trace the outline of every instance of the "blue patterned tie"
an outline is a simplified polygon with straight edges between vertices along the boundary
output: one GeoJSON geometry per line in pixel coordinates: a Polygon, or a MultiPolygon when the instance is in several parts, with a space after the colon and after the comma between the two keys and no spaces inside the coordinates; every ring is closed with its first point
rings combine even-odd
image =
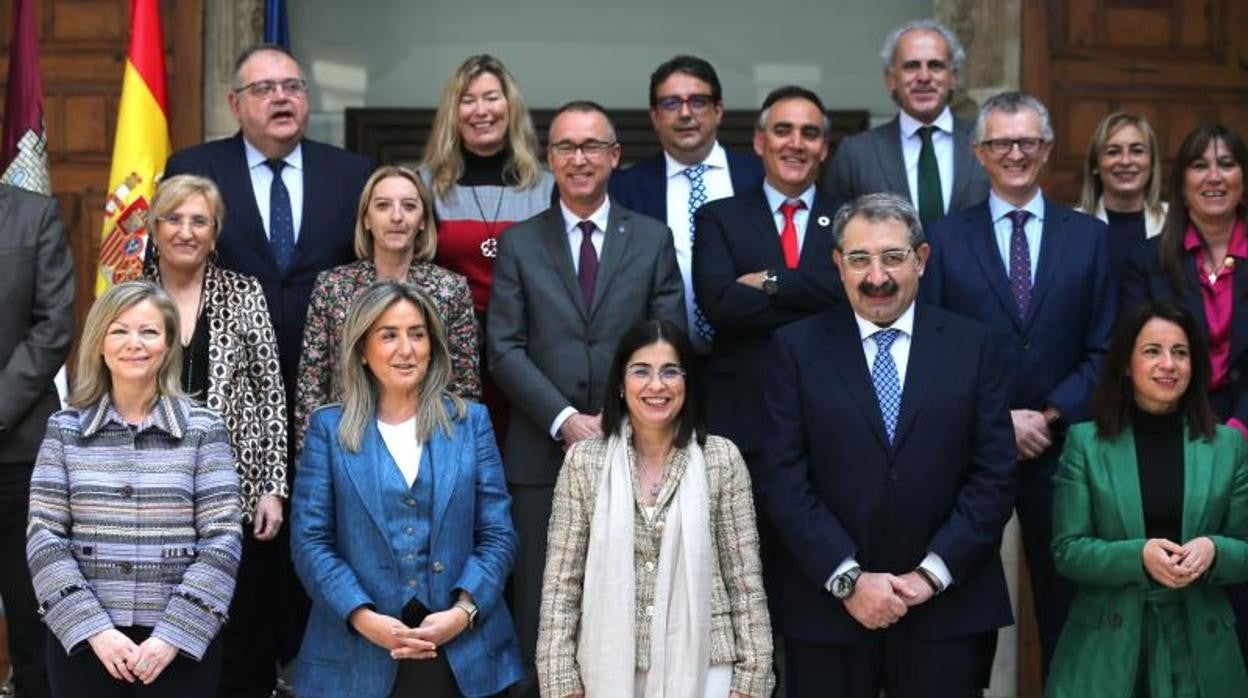
{"type": "MultiPolygon", "coordinates": [[[[690,248],[692,252],[695,232],[694,218],[697,211],[708,199],[703,175],[708,168],[705,163],[685,168],[684,173],[690,183],[690,191],[688,203],[688,207],[690,238],[690,248]]],[[[700,337],[708,344],[713,341],[714,329],[700,307],[695,301],[693,305],[694,326],[700,337]]]]}
{"type": "Polygon", "coordinates": [[[292,260],[295,245],[292,209],[289,193],[281,176],[281,172],[286,163],[279,159],[266,160],[266,165],[273,171],[273,178],[270,191],[270,215],[269,219],[270,235],[270,244],[280,272],[285,274],[292,260]]]}
{"type": "Polygon", "coordinates": [[[1012,230],[1010,242],[1010,258],[1009,279],[1011,291],[1017,305],[1020,318],[1026,318],[1030,300],[1032,283],[1029,244],[1025,234],[1025,224],[1031,214],[1024,210],[1015,210],[1007,213],[1012,223],[1012,230]]]}
{"type": "Polygon", "coordinates": [[[882,329],[871,335],[877,346],[877,350],[871,370],[871,376],[889,442],[892,443],[894,439],[901,399],[901,387],[896,365],[890,351],[890,347],[902,332],[896,329],[882,329]]]}

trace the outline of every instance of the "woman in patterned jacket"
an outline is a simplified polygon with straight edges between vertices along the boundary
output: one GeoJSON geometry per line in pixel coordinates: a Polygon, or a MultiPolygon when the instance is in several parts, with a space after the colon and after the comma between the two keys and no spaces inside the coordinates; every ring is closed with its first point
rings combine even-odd
{"type": "Polygon", "coordinates": [[[176,304],[180,321],[181,385],[189,396],[223,417],[234,450],[241,489],[244,527],[243,558],[238,577],[238,587],[224,633],[225,666],[222,676],[223,694],[234,694],[238,684],[248,685],[256,675],[269,685],[275,682],[278,622],[271,613],[278,601],[285,539],[276,539],[283,522],[283,499],[288,498],[286,400],[275,337],[262,288],[255,278],[220,268],[212,260],[224,213],[220,192],[211,180],[193,175],[179,175],[163,180],[152,198],[148,224],[152,245],[145,276],[163,287],[176,304]]]}

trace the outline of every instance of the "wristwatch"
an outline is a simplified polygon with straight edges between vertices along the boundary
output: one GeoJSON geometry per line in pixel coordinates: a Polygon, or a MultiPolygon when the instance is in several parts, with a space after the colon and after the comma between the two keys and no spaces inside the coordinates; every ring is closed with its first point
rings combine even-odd
{"type": "Polygon", "coordinates": [[[763,270],[765,274],[762,286],[762,291],[769,295],[774,295],[778,289],[778,275],[774,269],[763,270]]]}
{"type": "Polygon", "coordinates": [[[855,566],[834,577],[831,582],[831,593],[838,599],[845,600],[853,595],[857,581],[862,572],[860,567],[855,566]]]}
{"type": "Polygon", "coordinates": [[[473,628],[478,615],[478,608],[475,603],[467,599],[461,599],[455,603],[453,607],[464,611],[468,617],[468,630],[473,628]]]}

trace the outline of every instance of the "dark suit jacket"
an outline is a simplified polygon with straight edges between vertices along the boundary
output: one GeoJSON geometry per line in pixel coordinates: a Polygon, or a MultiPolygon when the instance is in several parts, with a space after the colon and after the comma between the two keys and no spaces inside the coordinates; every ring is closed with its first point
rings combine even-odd
{"type": "Polygon", "coordinates": [[[832,261],[833,239],[831,222],[840,203],[818,189],[809,215],[798,268],[786,269],[778,231],[761,185],[751,190],[704,205],[695,216],[696,236],[693,252],[693,283],[697,300],[716,330],[707,372],[708,422],[710,431],[732,439],[749,461],[765,439],[758,432],[761,421],[762,372],[767,359],[768,340],[775,329],[818,312],[845,298],[840,279],[832,261]],[[736,281],[741,275],[767,269],[777,270],[778,290],[773,296],[736,281]]]}
{"type": "Polygon", "coordinates": [[[1058,408],[1069,425],[1089,418],[1089,396],[1099,377],[1101,363],[1114,322],[1116,305],[1110,271],[1110,255],[1105,224],[1046,199],[1040,251],[1027,319],[1020,319],[1008,283],[1007,272],[995,240],[987,201],[969,210],[944,217],[928,227],[932,251],[922,282],[922,292],[927,301],[990,326],[995,346],[1005,368],[1011,409],[1041,410],[1050,404],[1058,408]]]}
{"type": "MultiPolygon", "coordinates": [[[[629,168],[615,171],[612,175],[609,184],[609,192],[613,199],[630,209],[667,223],[666,164],[664,153],[661,149],[656,155],[637,162],[629,168]]],[[[764,175],[760,158],[752,153],[725,148],[734,195],[755,190],[761,186],[764,175]]]]}
{"type": "MultiPolygon", "coordinates": [[[[917,197],[910,194],[900,140],[899,116],[890,121],[869,131],[853,135],[839,145],[831,163],[825,170],[822,182],[824,187],[839,199],[849,201],[863,194],[882,192],[893,192],[915,201],[917,197]]],[[[987,198],[990,187],[986,174],[975,157],[970,144],[975,123],[955,118],[953,135],[954,173],[953,189],[947,214],[973,207],[987,198]]]]}
{"type": "Polygon", "coordinates": [[[0,185],[0,292],[0,402],[0,462],[32,465],[45,433],[49,416],[61,407],[53,379],[67,357],[74,334],[74,284],[72,260],[56,200],[6,185],[0,185]]]}
{"type": "MultiPolygon", "coordinates": [[[[1185,287],[1181,291],[1173,288],[1168,278],[1160,268],[1158,250],[1159,238],[1152,238],[1138,244],[1129,255],[1121,277],[1119,307],[1124,311],[1142,302],[1161,300],[1172,300],[1185,307],[1195,318],[1208,344],[1208,326],[1201,289],[1197,278],[1196,259],[1189,254],[1184,265],[1185,287]]],[[[1221,420],[1235,418],[1248,425],[1248,326],[1248,264],[1239,264],[1234,267],[1229,370],[1229,406],[1218,405],[1221,420]]]]}
{"type": "Polygon", "coordinates": [[[634,213],[612,200],[592,305],[585,309],[574,268],[561,208],[557,205],[513,227],[500,237],[488,314],[487,349],[493,378],[513,405],[506,443],[505,465],[509,483],[554,486],[563,458],[561,445],[550,437],[549,429],[556,416],[568,405],[588,415],[602,411],[606,375],[620,337],[635,324],[654,316],[685,326],[683,285],[677,267],[670,229],[653,219],[634,213]]]}
{"type": "Polygon", "coordinates": [[[838,565],[852,555],[866,571],[901,574],[914,569],[930,550],[942,558],[955,580],[947,590],[907,614],[896,627],[921,638],[947,638],[992,631],[1013,621],[999,550],[1001,532],[1010,515],[1015,495],[1015,447],[1004,386],[987,328],[939,309],[918,305],[895,439],[889,445],[853,313],[847,304],[777,330],[771,344],[764,397],[768,440],[754,474],[765,511],[784,546],[774,573],[777,621],[781,634],[808,642],[845,644],[866,639],[870,635],[824,587],[838,565]]]}
{"type": "Polygon", "coordinates": [[[221,267],[257,278],[264,290],[281,357],[284,383],[289,393],[294,386],[311,288],[319,272],[354,260],[353,239],[359,196],[374,167],[368,158],[304,138],[302,144],[304,183],[302,221],[292,262],[285,274],[279,272],[267,238],[251,184],[241,132],[232,137],[196,145],[173,154],[165,167],[165,177],[181,174],[195,174],[211,178],[221,190],[226,210],[216,249],[221,267]]]}

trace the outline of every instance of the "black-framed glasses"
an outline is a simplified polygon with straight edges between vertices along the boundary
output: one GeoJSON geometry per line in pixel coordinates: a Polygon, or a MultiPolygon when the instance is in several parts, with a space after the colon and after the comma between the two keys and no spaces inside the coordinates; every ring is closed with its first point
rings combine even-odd
{"type": "Polygon", "coordinates": [[[980,142],[981,145],[987,147],[993,155],[1002,156],[1009,154],[1017,146],[1021,152],[1027,155],[1033,155],[1048,141],[1042,138],[1029,137],[1013,139],[1002,138],[998,139],[987,139],[980,142]]]}
{"type": "Polygon", "coordinates": [[[879,259],[881,266],[886,270],[896,270],[903,266],[913,253],[913,249],[892,249],[876,254],[871,254],[863,252],[853,252],[843,255],[844,263],[849,270],[859,273],[864,273],[870,270],[875,259],[879,259]]]}
{"type": "Polygon", "coordinates": [[[200,215],[183,216],[177,213],[158,217],[159,221],[180,230],[188,226],[193,232],[198,233],[207,231],[214,223],[212,218],[200,215]]]}
{"type": "Polygon", "coordinates": [[[657,371],[647,364],[636,364],[627,367],[625,374],[627,378],[639,383],[648,383],[657,375],[660,381],[665,384],[671,384],[683,379],[687,372],[679,366],[669,365],[661,367],[657,371]]]}
{"type": "Polygon", "coordinates": [[[614,142],[594,140],[589,140],[581,143],[575,143],[568,141],[562,141],[550,144],[549,148],[558,158],[569,159],[579,150],[587,159],[596,159],[602,157],[618,145],[614,142]]]}
{"type": "Polygon", "coordinates": [[[252,96],[263,99],[273,96],[279,88],[285,95],[295,97],[305,95],[309,86],[307,80],[302,78],[288,78],[280,80],[258,80],[233,90],[236,95],[248,91],[252,96]]]}
{"type": "Polygon", "coordinates": [[[681,107],[686,105],[694,112],[702,112],[709,108],[714,104],[714,100],[712,96],[708,94],[694,94],[687,97],[673,96],[668,96],[657,99],[656,104],[663,111],[674,113],[679,111],[681,107]]]}

